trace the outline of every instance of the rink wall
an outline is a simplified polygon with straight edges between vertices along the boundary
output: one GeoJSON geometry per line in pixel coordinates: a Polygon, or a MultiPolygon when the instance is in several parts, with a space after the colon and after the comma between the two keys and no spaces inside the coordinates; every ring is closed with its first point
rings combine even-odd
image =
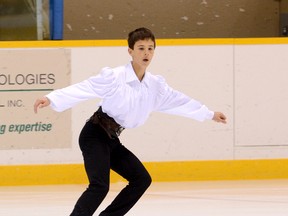
{"type": "MultiPolygon", "coordinates": [[[[121,136],[122,143],[132,151],[143,161],[155,181],[180,181],[203,180],[288,178],[288,135],[286,131],[286,123],[288,119],[288,87],[287,82],[288,38],[252,38],[250,39],[196,39],[158,40],[155,56],[149,70],[154,74],[163,75],[171,86],[204,103],[212,110],[224,112],[228,118],[228,124],[224,125],[209,121],[201,123],[186,118],[158,113],[153,113],[146,124],[138,128],[125,130],[121,136]]],[[[0,185],[47,184],[82,183],[87,182],[82,163],[82,156],[77,143],[79,133],[83,125],[96,108],[98,100],[86,101],[62,113],[57,113],[49,109],[42,109],[36,116],[33,112],[33,104],[35,99],[55,89],[81,81],[99,72],[102,67],[108,66],[112,67],[125,64],[130,61],[125,40],[100,40],[98,41],[50,41],[0,42],[0,116],[0,185]]],[[[112,172],[111,182],[122,181],[120,177],[112,172]]]]}

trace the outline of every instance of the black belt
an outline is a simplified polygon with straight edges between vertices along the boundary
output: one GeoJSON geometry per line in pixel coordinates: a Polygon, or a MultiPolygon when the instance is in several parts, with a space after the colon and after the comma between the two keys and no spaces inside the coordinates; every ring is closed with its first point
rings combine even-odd
{"type": "Polygon", "coordinates": [[[92,115],[90,119],[92,123],[97,124],[98,124],[104,129],[108,136],[112,139],[116,137],[120,136],[121,133],[125,128],[120,125],[112,118],[102,111],[102,107],[100,106],[98,110],[92,115]]]}

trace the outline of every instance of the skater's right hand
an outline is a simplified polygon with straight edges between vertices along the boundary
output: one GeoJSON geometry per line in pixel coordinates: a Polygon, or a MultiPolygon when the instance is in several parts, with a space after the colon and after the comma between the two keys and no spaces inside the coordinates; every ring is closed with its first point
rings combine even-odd
{"type": "Polygon", "coordinates": [[[34,112],[37,113],[38,109],[39,108],[43,108],[50,105],[50,100],[46,97],[42,97],[44,98],[40,98],[35,101],[34,106],[34,112]]]}

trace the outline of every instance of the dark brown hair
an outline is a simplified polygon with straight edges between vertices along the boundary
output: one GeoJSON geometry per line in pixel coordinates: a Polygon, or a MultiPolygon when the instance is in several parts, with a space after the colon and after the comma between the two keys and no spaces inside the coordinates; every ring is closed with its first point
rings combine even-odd
{"type": "Polygon", "coordinates": [[[129,33],[128,38],[128,44],[129,48],[134,49],[134,46],[136,42],[140,40],[144,40],[151,39],[154,43],[154,49],[156,46],[155,37],[151,30],[148,29],[144,27],[140,27],[142,28],[138,28],[133,31],[129,33]]]}

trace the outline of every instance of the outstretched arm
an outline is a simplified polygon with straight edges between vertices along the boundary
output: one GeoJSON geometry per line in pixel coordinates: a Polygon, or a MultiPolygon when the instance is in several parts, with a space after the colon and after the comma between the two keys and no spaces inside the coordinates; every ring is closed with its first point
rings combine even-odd
{"type": "Polygon", "coordinates": [[[50,105],[50,101],[47,97],[43,97],[38,99],[37,99],[34,104],[34,112],[37,113],[38,109],[39,108],[43,108],[50,105]]]}
{"type": "Polygon", "coordinates": [[[226,121],[226,117],[223,113],[219,112],[214,112],[214,115],[212,119],[213,120],[217,122],[226,124],[227,122],[226,121]]]}

